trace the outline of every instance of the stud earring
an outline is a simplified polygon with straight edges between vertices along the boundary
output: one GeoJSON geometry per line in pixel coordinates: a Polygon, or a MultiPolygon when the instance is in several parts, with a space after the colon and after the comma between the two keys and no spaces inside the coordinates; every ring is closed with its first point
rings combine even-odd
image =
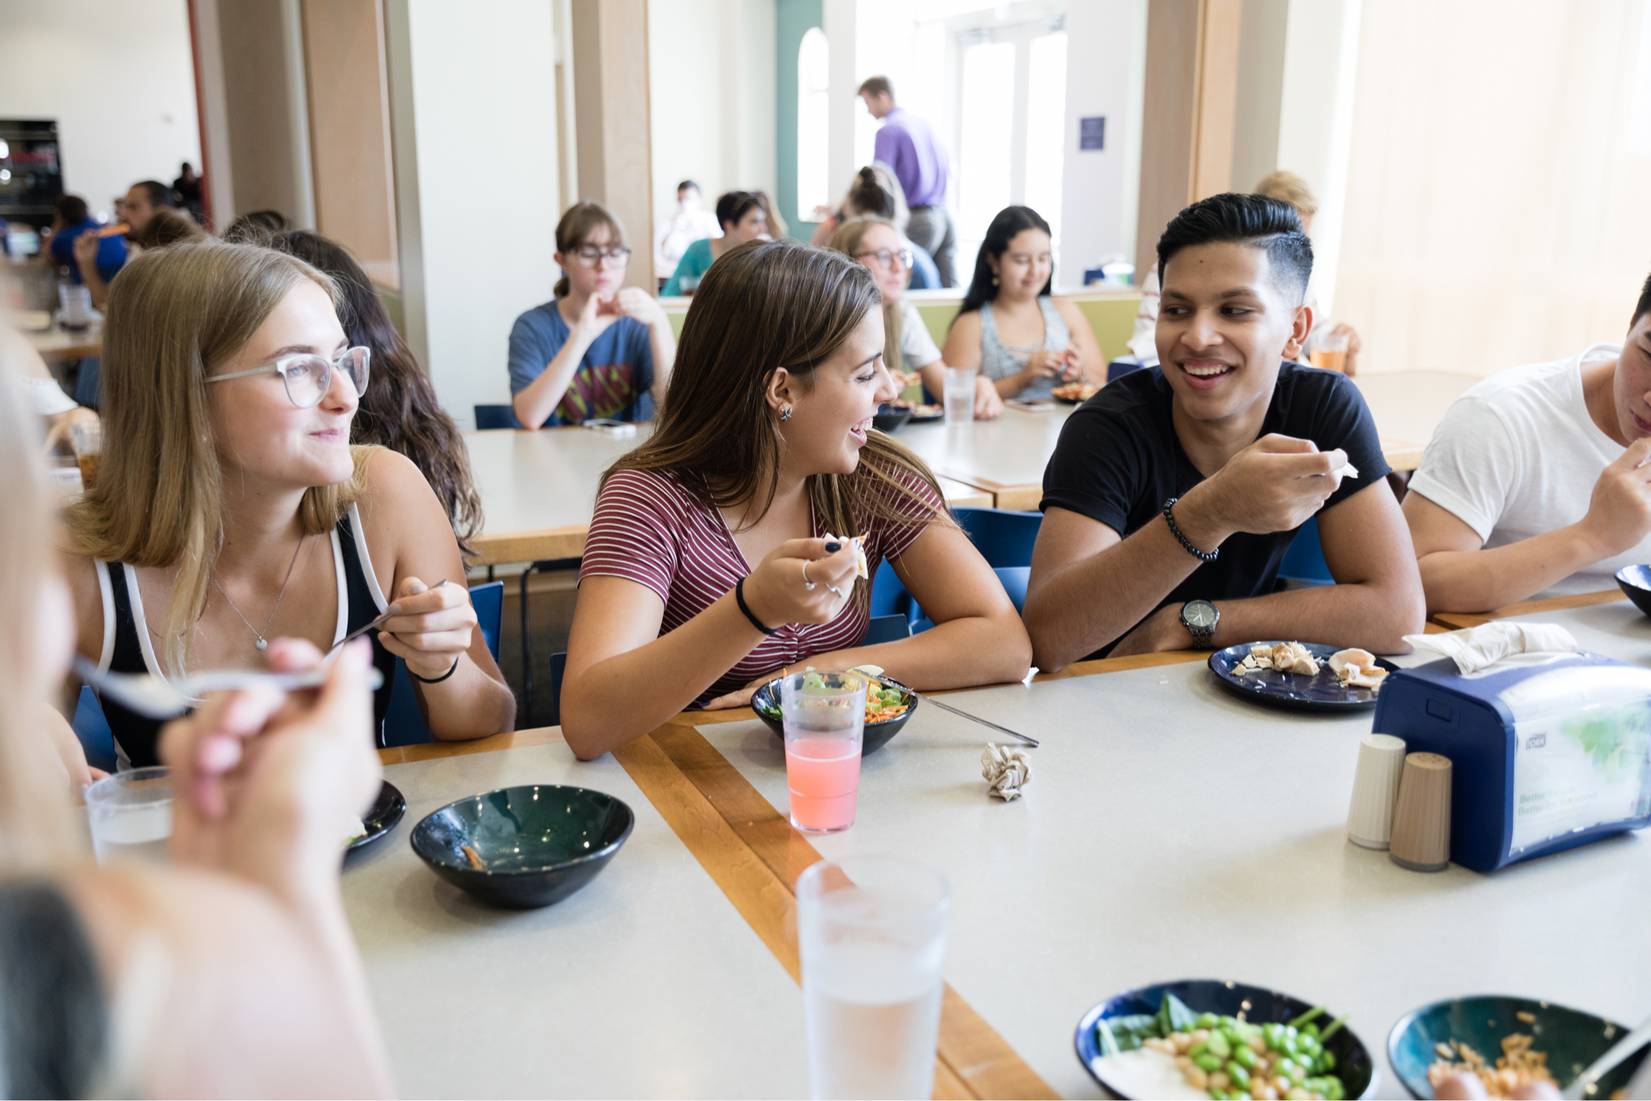
{"type": "Polygon", "coordinates": [[[793,411],[790,406],[784,406],[780,411],[778,419],[782,423],[788,422],[791,419],[793,411]]]}
{"type": "Polygon", "coordinates": [[[999,278],[997,275],[993,275],[991,281],[993,286],[995,287],[999,285],[999,278]]]}

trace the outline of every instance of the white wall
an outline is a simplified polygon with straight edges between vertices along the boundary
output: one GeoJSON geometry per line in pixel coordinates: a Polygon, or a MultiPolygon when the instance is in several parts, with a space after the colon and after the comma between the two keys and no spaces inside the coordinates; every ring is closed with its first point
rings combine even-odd
{"type": "Polygon", "coordinates": [[[402,251],[403,303],[408,338],[430,374],[443,405],[463,428],[472,425],[474,403],[508,401],[507,346],[511,325],[520,312],[548,299],[555,280],[554,227],[562,205],[557,183],[553,0],[488,0],[488,19],[479,19],[470,7],[441,0],[387,0],[386,11],[392,128],[395,142],[398,230],[402,251]]]}
{"type": "Polygon", "coordinates": [[[111,212],[113,199],[139,179],[154,178],[170,184],[184,160],[202,168],[186,0],[8,0],[0,5],[0,42],[4,42],[4,61],[0,65],[0,114],[10,118],[44,118],[58,121],[65,190],[83,196],[95,212],[111,212]]]}
{"type": "Polygon", "coordinates": [[[1068,45],[1066,112],[1061,221],[1062,250],[1060,280],[1063,285],[1078,285],[1084,269],[1116,256],[1127,257],[1133,252],[1136,230],[1145,70],[1146,0],[1072,2],[1065,13],[1068,45]],[[1105,116],[1104,148],[1100,151],[1078,151],[1079,118],[1105,116]]]}
{"type": "Polygon", "coordinates": [[[708,208],[724,191],[761,189],[776,197],[777,24],[773,0],[658,0],[648,4],[650,119],[654,207],[661,220],[675,210],[675,185],[689,177],[699,182],[708,208]]]}

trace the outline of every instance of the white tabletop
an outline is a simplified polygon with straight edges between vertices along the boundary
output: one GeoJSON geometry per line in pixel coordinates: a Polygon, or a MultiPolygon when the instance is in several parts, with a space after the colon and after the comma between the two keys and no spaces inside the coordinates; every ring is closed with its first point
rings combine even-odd
{"type": "Polygon", "coordinates": [[[397,1091],[408,1097],[804,1097],[807,1087],[801,993],[791,978],[612,757],[580,765],[561,744],[459,756],[388,767],[384,775],[408,797],[409,811],[394,833],[351,859],[343,877],[346,908],[365,959],[369,984],[385,1032],[397,1091]],[[424,815],[464,795],[525,783],[568,783],[602,790],[626,801],[637,817],[631,838],[598,877],[571,898],[539,911],[505,911],[487,907],[433,875],[409,848],[410,829],[424,815]]]}
{"type": "Polygon", "coordinates": [[[892,437],[924,460],[937,474],[989,489],[1042,485],[1044,471],[1067,417],[1076,406],[1056,404],[1045,410],[1033,411],[1007,406],[997,419],[951,424],[936,422],[905,425],[892,437]]]}
{"type": "MultiPolygon", "coordinates": [[[[901,855],[944,870],[954,889],[947,976],[954,987],[1055,1090],[1066,1096],[1100,1096],[1073,1054],[1073,1029],[1094,1003],[1141,984],[1193,977],[1226,977],[1283,990],[1353,1016],[1349,1024],[1371,1050],[1387,1097],[1401,1092],[1384,1058],[1387,1032],[1402,1013],[1439,998],[1491,991],[1539,996],[1633,1023],[1646,1012],[1631,976],[1651,974],[1651,939],[1644,934],[1643,903],[1651,894],[1651,839],[1632,834],[1484,876],[1454,866],[1436,875],[1403,871],[1385,854],[1351,846],[1344,831],[1359,735],[1370,729],[1370,718],[1282,714],[1237,701],[1221,691],[1200,662],[947,695],[947,701],[1042,739],[1025,798],[1009,805],[986,798],[978,757],[989,732],[933,708],[922,708],[893,743],[864,762],[857,824],[842,834],[809,838],[826,859],[868,852],[901,855]]],[[[699,728],[776,809],[786,807],[783,754],[767,728],[755,721],[699,728]]]]}

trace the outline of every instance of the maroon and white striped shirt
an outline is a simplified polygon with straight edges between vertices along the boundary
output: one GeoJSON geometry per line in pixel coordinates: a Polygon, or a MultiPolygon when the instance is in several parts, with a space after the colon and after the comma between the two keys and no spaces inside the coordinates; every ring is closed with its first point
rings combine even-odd
{"type": "MultiPolygon", "coordinates": [[[[697,498],[671,473],[625,470],[613,473],[599,495],[581,563],[580,578],[600,576],[624,578],[649,588],[665,603],[660,635],[680,627],[735,587],[751,571],[718,510],[697,498]]],[[[834,620],[822,625],[782,625],[706,689],[693,703],[696,707],[765,675],[814,655],[856,646],[866,631],[869,615],[853,601],[834,620]]],[[[866,550],[869,569],[874,575],[882,559],[898,559],[922,533],[925,520],[944,508],[943,501],[920,477],[897,474],[903,493],[890,485],[885,500],[909,523],[868,523],[866,550]]],[[[817,517],[811,521],[814,537],[826,535],[817,517]]]]}

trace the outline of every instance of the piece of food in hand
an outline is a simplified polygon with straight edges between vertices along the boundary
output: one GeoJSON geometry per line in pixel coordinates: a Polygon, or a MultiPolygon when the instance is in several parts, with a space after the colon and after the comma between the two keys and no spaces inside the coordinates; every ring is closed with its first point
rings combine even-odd
{"type": "Polygon", "coordinates": [[[1091,383],[1083,382],[1072,382],[1053,388],[1052,393],[1055,398],[1062,401],[1079,402],[1085,401],[1098,392],[1099,387],[1091,383]]]}
{"type": "Polygon", "coordinates": [[[870,536],[864,535],[857,537],[840,537],[827,532],[824,537],[828,542],[833,541],[846,542],[853,550],[855,558],[855,572],[857,578],[870,580],[867,557],[864,548],[864,543],[870,536]]]}
{"type": "Polygon", "coordinates": [[[1337,476],[1345,480],[1349,479],[1356,480],[1361,476],[1358,470],[1350,461],[1336,472],[1337,476]]]}
{"type": "Polygon", "coordinates": [[[1387,677],[1387,670],[1378,665],[1374,654],[1359,648],[1349,648],[1338,651],[1328,659],[1329,666],[1344,686],[1375,688],[1387,677]]]}

